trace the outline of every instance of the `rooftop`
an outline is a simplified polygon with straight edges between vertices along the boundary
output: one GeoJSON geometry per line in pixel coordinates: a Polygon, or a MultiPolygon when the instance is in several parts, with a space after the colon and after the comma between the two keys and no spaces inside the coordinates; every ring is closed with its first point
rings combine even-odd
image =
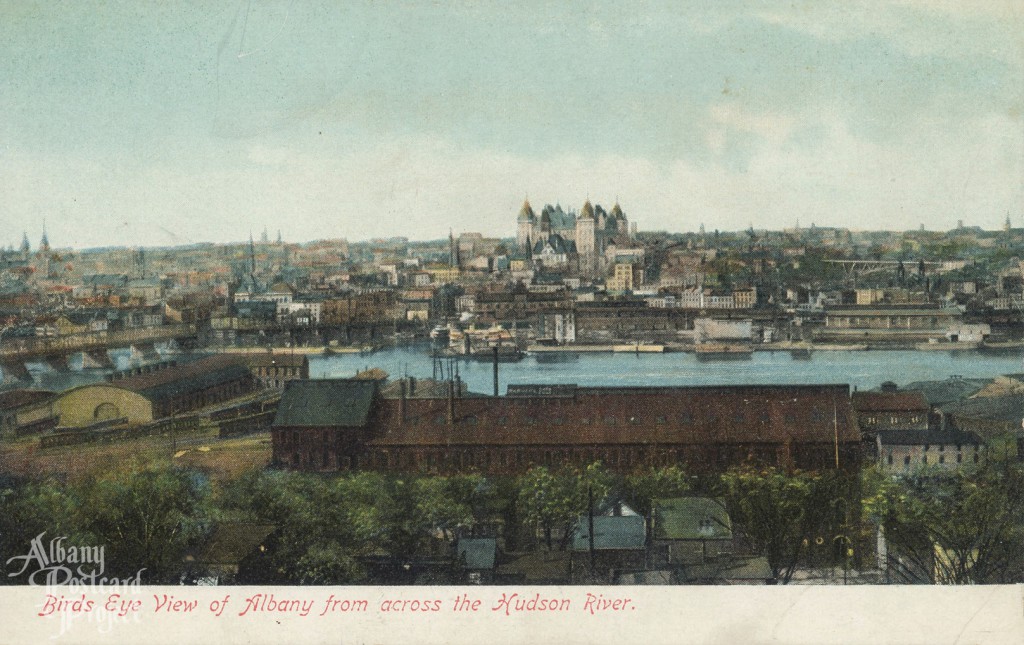
{"type": "Polygon", "coordinates": [[[377,387],[376,382],[369,380],[343,379],[331,379],[329,380],[297,380],[288,382],[282,396],[273,425],[278,426],[317,426],[366,427],[377,387]]]}
{"type": "Polygon", "coordinates": [[[732,524],[723,499],[691,496],[677,498],[653,500],[654,512],[653,532],[656,539],[684,540],[707,540],[711,539],[728,540],[732,539],[732,524]]]}

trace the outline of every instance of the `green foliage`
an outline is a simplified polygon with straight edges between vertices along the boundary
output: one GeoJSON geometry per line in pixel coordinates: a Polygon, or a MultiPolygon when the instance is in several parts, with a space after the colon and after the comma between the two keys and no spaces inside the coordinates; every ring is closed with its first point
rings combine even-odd
{"type": "Polygon", "coordinates": [[[653,499],[679,497],[691,491],[690,479],[682,469],[676,466],[653,467],[648,470],[626,476],[624,484],[626,497],[633,509],[642,515],[647,516],[651,511],[651,504],[653,499]]]}
{"type": "Polygon", "coordinates": [[[882,525],[893,558],[906,562],[909,569],[931,577],[933,582],[951,584],[994,583],[1020,583],[1024,577],[1024,476],[1019,465],[998,464],[980,468],[973,472],[926,469],[911,477],[895,479],[871,472],[865,473],[865,497],[863,507],[866,519],[882,525]]]}
{"type": "Polygon", "coordinates": [[[738,467],[731,469],[721,476],[722,489],[732,521],[742,532],[754,550],[766,556],[774,577],[785,585],[790,581],[804,549],[819,537],[828,543],[839,542],[848,545],[852,542],[844,523],[847,490],[841,476],[829,471],[823,473],[795,471],[791,473],[775,468],[738,467]]]}
{"type": "Polygon", "coordinates": [[[87,529],[107,548],[108,573],[118,577],[131,577],[141,568],[146,568],[142,578],[148,583],[177,582],[185,552],[205,536],[209,528],[208,487],[204,479],[194,472],[164,467],[148,467],[103,475],[86,485],[83,505],[88,511],[87,529]]]}
{"type": "MultiPolygon", "coordinates": [[[[103,576],[128,580],[144,569],[141,578],[145,583],[177,583],[181,573],[184,555],[206,535],[212,510],[209,505],[209,487],[200,473],[172,468],[165,464],[142,466],[130,464],[120,470],[69,484],[50,479],[15,483],[1,491],[3,511],[0,515],[0,544],[3,553],[25,553],[32,539],[45,531],[44,541],[66,536],[66,546],[103,546],[105,551],[103,576]]],[[[7,580],[18,584],[23,580],[7,580]]]]}
{"type": "MultiPolygon", "coordinates": [[[[523,518],[527,523],[540,527],[544,534],[546,546],[549,550],[553,548],[553,532],[556,527],[564,528],[563,536],[568,537],[568,529],[579,515],[586,513],[591,497],[596,505],[618,486],[618,479],[599,462],[594,462],[582,469],[563,469],[554,471],[542,466],[533,467],[518,479],[518,504],[523,518]]],[[[563,539],[561,546],[565,547],[568,539],[563,539]]]]}

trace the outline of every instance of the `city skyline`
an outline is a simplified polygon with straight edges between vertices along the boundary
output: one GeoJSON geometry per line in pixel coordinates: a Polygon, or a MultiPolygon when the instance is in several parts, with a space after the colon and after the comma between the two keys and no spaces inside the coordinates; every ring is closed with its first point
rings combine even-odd
{"type": "Polygon", "coordinates": [[[240,241],[265,229],[291,240],[388,238],[441,239],[451,230],[511,238],[522,199],[578,210],[586,199],[609,206],[617,200],[641,230],[788,229],[797,222],[862,230],[951,230],[959,220],[993,230],[1024,213],[1024,70],[1023,13],[1011,3],[892,2],[883,5],[643,4],[626,13],[611,3],[569,7],[536,2],[511,7],[350,4],[343,6],[248,1],[213,7],[193,2],[169,5],[0,3],[0,71],[4,75],[0,212],[5,245],[18,245],[24,230],[36,249],[44,221],[53,247],[155,246],[240,241]]]}

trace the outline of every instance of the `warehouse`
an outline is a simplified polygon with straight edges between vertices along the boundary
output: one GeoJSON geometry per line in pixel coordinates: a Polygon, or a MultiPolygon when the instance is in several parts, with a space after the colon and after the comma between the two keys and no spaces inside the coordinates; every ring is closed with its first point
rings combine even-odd
{"type": "Polygon", "coordinates": [[[64,392],[53,400],[51,414],[59,418],[61,427],[81,427],[101,422],[119,420],[134,425],[142,424],[173,415],[185,413],[240,396],[254,390],[257,384],[248,368],[232,357],[220,355],[180,365],[173,362],[162,363],[114,373],[108,377],[108,382],[81,386],[64,392]]]}
{"type": "Polygon", "coordinates": [[[601,460],[607,467],[623,472],[651,466],[681,465],[691,472],[714,471],[749,462],[799,469],[835,468],[856,471],[860,462],[860,438],[846,385],[675,387],[642,387],[512,386],[504,397],[463,394],[460,387],[451,385],[446,396],[419,396],[411,393],[428,389],[406,378],[396,394],[385,396],[379,383],[349,380],[295,381],[287,385],[273,427],[273,463],[302,471],[363,470],[445,473],[473,471],[492,474],[516,474],[535,466],[581,465],[601,460]]]}

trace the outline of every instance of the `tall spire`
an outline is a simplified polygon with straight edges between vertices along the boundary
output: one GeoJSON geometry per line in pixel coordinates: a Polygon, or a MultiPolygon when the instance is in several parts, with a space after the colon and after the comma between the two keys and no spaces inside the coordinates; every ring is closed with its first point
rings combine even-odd
{"type": "Polygon", "coordinates": [[[256,268],[255,251],[254,240],[250,231],[249,249],[250,253],[250,274],[255,275],[256,268]]]}
{"type": "Polygon", "coordinates": [[[46,223],[44,217],[43,224],[42,236],[39,249],[40,252],[49,252],[50,248],[46,231],[46,223]]]}

